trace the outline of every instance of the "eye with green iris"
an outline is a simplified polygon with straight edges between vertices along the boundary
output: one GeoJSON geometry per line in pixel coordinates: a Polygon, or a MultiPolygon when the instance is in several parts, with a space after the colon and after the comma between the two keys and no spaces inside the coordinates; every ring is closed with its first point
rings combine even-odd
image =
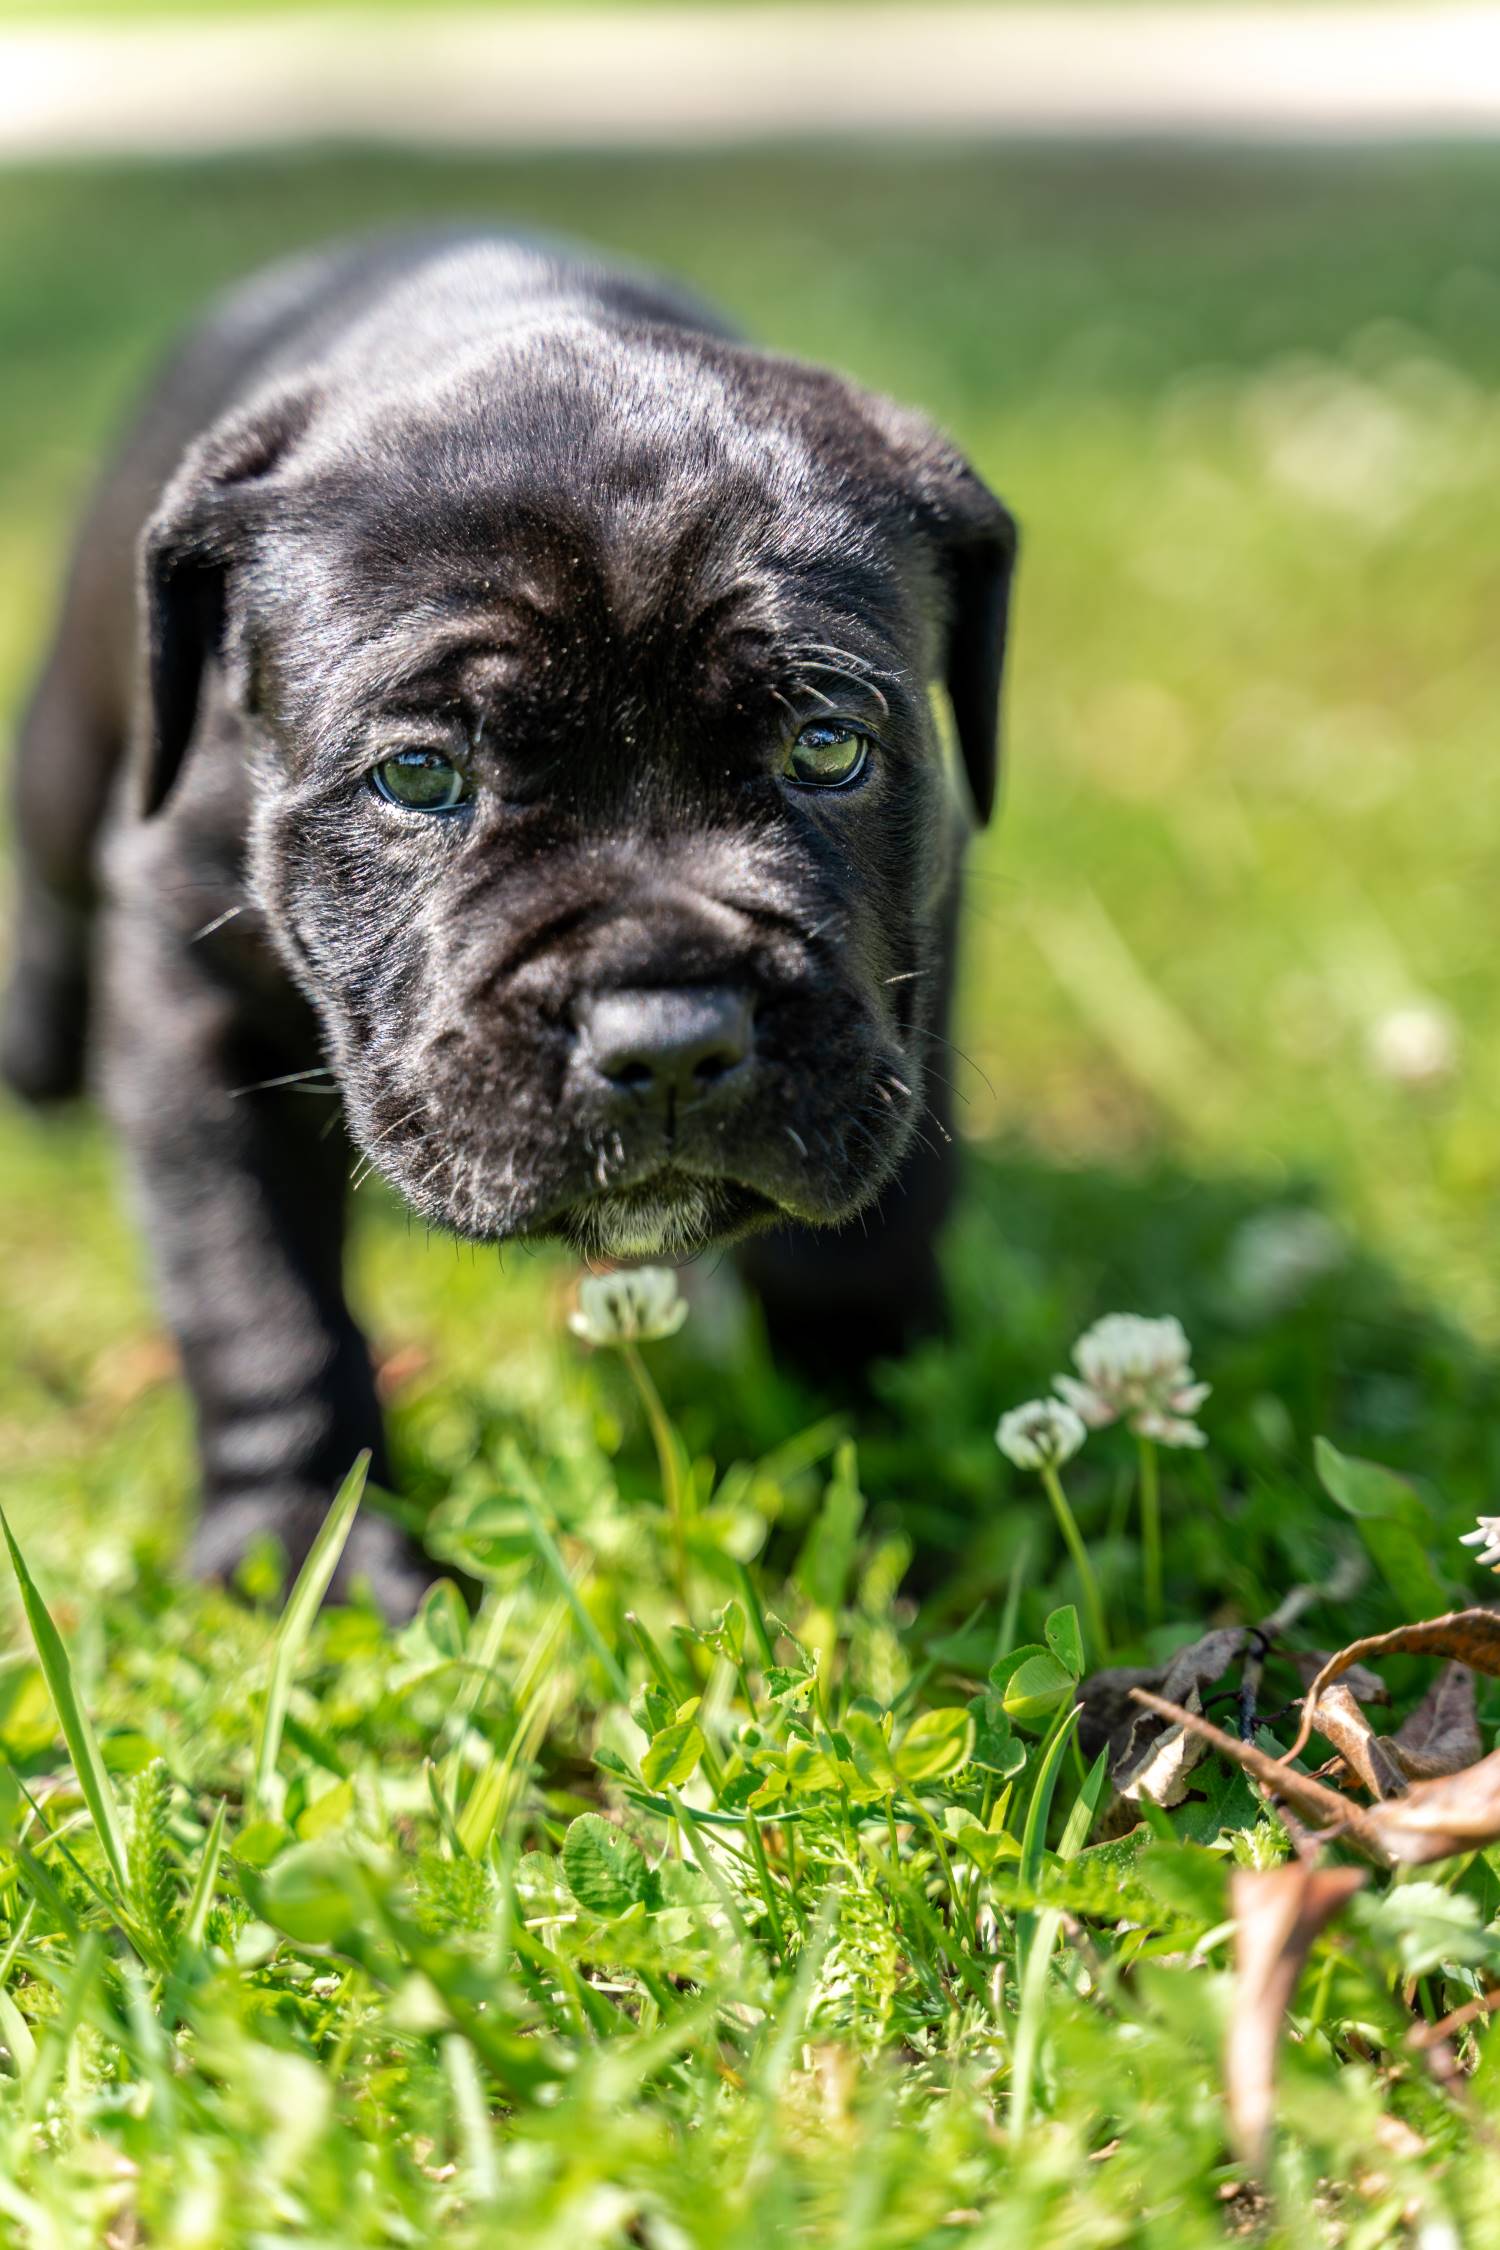
{"type": "Polygon", "coordinates": [[[785,777],[803,787],[828,789],[849,785],[864,768],[869,752],[868,737],[842,722],[819,722],[803,728],[789,749],[783,769],[785,777]]]}
{"type": "Polygon", "coordinates": [[[372,769],[370,779],[375,792],[389,803],[421,813],[445,813],[460,807],[473,795],[468,777],[448,758],[438,751],[411,747],[387,757],[372,769]]]}

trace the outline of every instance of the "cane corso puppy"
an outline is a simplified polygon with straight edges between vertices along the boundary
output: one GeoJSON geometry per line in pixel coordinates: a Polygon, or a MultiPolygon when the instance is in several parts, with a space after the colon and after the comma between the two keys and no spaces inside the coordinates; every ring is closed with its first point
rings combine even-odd
{"type": "MultiPolygon", "coordinates": [[[[221,1573],[267,1529],[298,1557],[358,1449],[383,1457],[373,1373],[340,1283],[348,1147],[310,1090],[336,1091],[353,1146],[429,1224],[484,1241],[561,1236],[591,1258],[679,1257],[739,1239],[775,1336],[814,1373],[886,1349],[934,1313],[933,1233],[949,1189],[944,1033],[963,841],[991,810],[1014,525],[962,458],[920,418],[829,373],[754,349],[675,287],[551,245],[455,233],[325,252],[267,272],[219,303],[166,370],[84,522],[53,649],[21,732],[19,913],[2,1057],[11,1086],[37,1101],[75,1092],[90,1048],[119,1131],[198,1416],[205,1494],[197,1563],[221,1573]]],[[[416,1565],[391,1525],[369,1517],[346,1559],[394,1610],[410,1603],[416,1565]]]]}

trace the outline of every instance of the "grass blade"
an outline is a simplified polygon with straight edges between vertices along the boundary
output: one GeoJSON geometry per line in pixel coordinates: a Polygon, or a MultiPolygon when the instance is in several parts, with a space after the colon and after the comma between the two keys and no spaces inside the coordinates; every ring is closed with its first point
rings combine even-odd
{"type": "Polygon", "coordinates": [[[481,2207],[493,2203],[498,2193],[499,2183],[488,2104],[471,2046],[456,2033],[443,2037],[441,2051],[449,2082],[458,2140],[463,2152],[470,2199],[481,2207]]]}
{"type": "Polygon", "coordinates": [[[250,1797],[255,1816],[270,1816],[278,1792],[276,1771],[292,1681],[298,1660],[315,1616],[334,1574],[365,1487],[371,1456],[367,1450],[359,1456],[336,1495],[294,1585],[277,1629],[250,1797]]]}
{"type": "MultiPolygon", "coordinates": [[[[1026,1949],[1021,1953],[1018,2018],[1013,2057],[1011,2115],[1011,2135],[1018,2138],[1025,2129],[1046,2007],[1048,1967],[1063,1917],[1058,1909],[1046,1909],[1037,1916],[1026,1949]]],[[[1095,1818],[1106,1781],[1108,1752],[1101,1751],[1090,1769],[1070,1812],[1058,1845],[1057,1858],[1065,1863],[1078,1855],[1095,1818]]],[[[1047,1812],[1044,1804],[1035,1829],[1028,1817],[1021,1867],[1022,1878],[1033,1887],[1039,1873],[1047,1812]]],[[[1045,1793],[1049,1804],[1060,1758],[1078,1714],[1075,1708],[1050,1745],[1051,1779],[1045,1793]]]]}
{"type": "Polygon", "coordinates": [[[213,1901],[222,1852],[227,1803],[222,1798],[216,1809],[192,1891],[184,1928],[184,1943],[191,1948],[201,1948],[205,1939],[207,1917],[213,1901]]]}
{"type": "Polygon", "coordinates": [[[127,1907],[130,1890],[127,1842],[115,1797],[90,1720],[77,1697],[68,1652],[28,1569],[6,1519],[0,1511],[0,1521],[46,1684],[56,1711],[81,1790],[115,1882],[118,1902],[127,1907]]]}
{"type": "MultiPolygon", "coordinates": [[[[1046,1740],[1026,1813],[1017,1872],[1018,1880],[1025,1892],[1035,1892],[1041,1866],[1050,1808],[1062,1762],[1083,1707],[1077,1703],[1065,1712],[1060,1709],[1046,1740]]],[[[1029,1909],[1017,1914],[1015,1926],[1016,1972],[1018,1987],[1024,1987],[1027,1957],[1036,1923],[1029,1909]]]]}
{"type": "Polygon", "coordinates": [[[516,1499],[527,1519],[537,1553],[566,1603],[582,1638],[599,1663],[617,1699],[628,1706],[630,1694],[629,1684],[619,1664],[583,1603],[576,1584],[556,1543],[533,1502],[524,1490],[517,1490],[516,1499]]]}
{"type": "Polygon", "coordinates": [[[722,1909],[742,1947],[748,1948],[751,1942],[744,1919],[723,1875],[697,1828],[694,1815],[674,1789],[669,1789],[668,1794],[675,1816],[686,1837],[694,1857],[715,1891],[722,1909]]]}
{"type": "Polygon", "coordinates": [[[433,1787],[448,1820],[456,1814],[458,1787],[464,1764],[464,1742],[469,1723],[487,1689],[494,1684],[508,1624],[517,1602],[514,1592],[501,1600],[492,1589],[486,1596],[471,1629],[467,1655],[470,1668],[463,1677],[448,1716],[447,1732],[452,1745],[441,1769],[434,1771],[433,1787]]]}
{"type": "Polygon", "coordinates": [[[524,1738],[540,1712],[543,1728],[553,1706],[552,1662],[567,1620],[567,1606],[559,1601],[548,1613],[516,1676],[513,1690],[516,1719],[511,1741],[502,1751],[492,1746],[473,1778],[462,1809],[454,1808],[452,1816],[453,1839],[461,1856],[480,1859],[489,1851],[498,1830],[502,1835],[518,1760],[523,1759],[528,1776],[532,1752],[541,1735],[533,1731],[529,1747],[524,1738]]]}
{"type": "Polygon", "coordinates": [[[519,1712],[514,1732],[504,1753],[492,1754],[480,1771],[453,1826],[462,1851],[475,1862],[483,1858],[496,1834],[503,1836],[518,1794],[527,1784],[535,1756],[557,1706],[558,1694],[555,1682],[543,1681],[519,1712]]]}
{"type": "Polygon", "coordinates": [[[60,1964],[49,1980],[61,1994],[61,2007],[48,2021],[41,2038],[35,2041],[32,2063],[23,2083],[22,2114],[29,2129],[42,2118],[58,2076],[65,2067],[75,2037],[88,2012],[89,2003],[105,1960],[105,1944],[98,1931],[90,1930],[79,1940],[71,1974],[64,1981],[60,1964]]]}
{"type": "Polygon", "coordinates": [[[11,2066],[17,2076],[25,2076],[35,2064],[36,2044],[31,2028],[8,1992],[0,1988],[0,2040],[8,2051],[11,2066]]]}
{"type": "Polygon", "coordinates": [[[1075,1858],[1086,1842],[1105,1790],[1109,1751],[1101,1750],[1090,1768],[1071,1809],[1058,1843],[1056,1856],[1061,1863],[1075,1858]]]}
{"type": "Polygon", "coordinates": [[[1045,1843],[1046,1827],[1058,1774],[1074,1728],[1081,1714],[1082,1705],[1074,1705],[1055,1725],[1047,1742],[1028,1805],[1021,1842],[1018,1879],[1025,1888],[1035,1889],[1045,1843]]]}
{"type": "Polygon", "coordinates": [[[1010,2131],[1013,2145],[1018,2142],[1026,2126],[1046,2004],[1046,1991],[1049,1963],[1062,1918],[1058,1909],[1047,1909],[1036,1918],[1032,1941],[1022,1969],[1017,2026],[1013,2050],[1010,2131]]]}
{"type": "Polygon", "coordinates": [[[17,1956],[29,1936],[36,1909],[36,1900],[29,1900],[22,1911],[3,1951],[0,1955],[0,1993],[7,1989],[17,1956]]]}

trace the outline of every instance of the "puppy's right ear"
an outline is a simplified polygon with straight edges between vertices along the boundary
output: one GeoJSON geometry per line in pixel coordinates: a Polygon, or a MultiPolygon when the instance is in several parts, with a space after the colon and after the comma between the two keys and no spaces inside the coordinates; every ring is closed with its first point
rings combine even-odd
{"type": "Polygon", "coordinates": [[[265,487],[309,422],[316,402],[312,393],[283,393],[217,425],[191,447],[143,532],[138,551],[138,612],[142,637],[136,765],[139,811],[147,818],[161,809],[174,785],[193,734],[204,668],[223,654],[228,576],[242,554],[265,487]]]}

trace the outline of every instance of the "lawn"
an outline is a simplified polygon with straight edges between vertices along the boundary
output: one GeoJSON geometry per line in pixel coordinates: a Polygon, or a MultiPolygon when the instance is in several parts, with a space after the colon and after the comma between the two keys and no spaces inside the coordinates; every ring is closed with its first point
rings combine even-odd
{"type": "MultiPolygon", "coordinates": [[[[1425,2054],[1410,2036],[1500,1983],[1500,1860],[1487,1847],[1389,1874],[1352,1822],[1313,1875],[1368,1869],[1318,1937],[1292,2000],[1270,2151],[1223,2103],[1227,2027],[1264,2022],[1230,1925],[1328,1813],[1283,1817],[1215,1752],[1168,1805],[1110,1802],[1123,1767],[1070,1719],[1088,1596],[1039,1479],[995,1450],[996,1416],[1049,1387],[1081,1329],[1112,1310],[1181,1316],[1209,1397],[1204,1450],[1162,1450],[1163,1599],[1151,1600],[1134,1444],[1119,1427],[1094,1434],[1065,1472],[1115,1662],[1158,1673],[1184,1644],[1283,1614],[1267,1661],[1232,1633],[1196,1669],[1210,1718],[1286,1749],[1303,1685],[1290,1661],[1484,1596],[1489,1580],[1456,1538],[1500,1494],[1500,1077],[1491,899],[1500,848],[1495,480],[1500,461],[1500,158],[1486,153],[982,153],[831,151],[495,164],[354,155],[18,173],[0,180],[0,699],[13,711],[45,626],[70,515],[121,404],[207,288],[291,243],[434,211],[522,217],[677,268],[766,338],[921,402],[953,431],[1020,515],[1025,534],[1003,815],[975,855],[957,1083],[971,1179],[950,1247],[954,1326],[851,1409],[772,1366],[726,1275],[705,1276],[681,1336],[645,1350],[675,1432],[656,1446],[626,1357],[570,1338],[566,1264],[423,1243],[375,1188],[361,1190],[357,1289],[384,1358],[407,1501],[482,1598],[475,1618],[445,1591],[397,1643],[358,1606],[305,1625],[262,1556],[236,1599],[187,1587],[176,1568],[191,1491],[190,1436],[103,1137],[88,1116],[0,1122],[0,1494],[67,1654],[50,1692],[16,1605],[1,1672],[0,2237],[30,2245],[498,2242],[732,2250],[900,2245],[1500,2242],[1491,2183],[1500,2055],[1481,2013],[1425,2054]]],[[[1394,1728],[1433,1681],[1431,1656],[1380,1658],[1394,1728]]],[[[1479,1746],[1500,1720],[1487,1675],[1478,1686],[1479,1746]]]]}

